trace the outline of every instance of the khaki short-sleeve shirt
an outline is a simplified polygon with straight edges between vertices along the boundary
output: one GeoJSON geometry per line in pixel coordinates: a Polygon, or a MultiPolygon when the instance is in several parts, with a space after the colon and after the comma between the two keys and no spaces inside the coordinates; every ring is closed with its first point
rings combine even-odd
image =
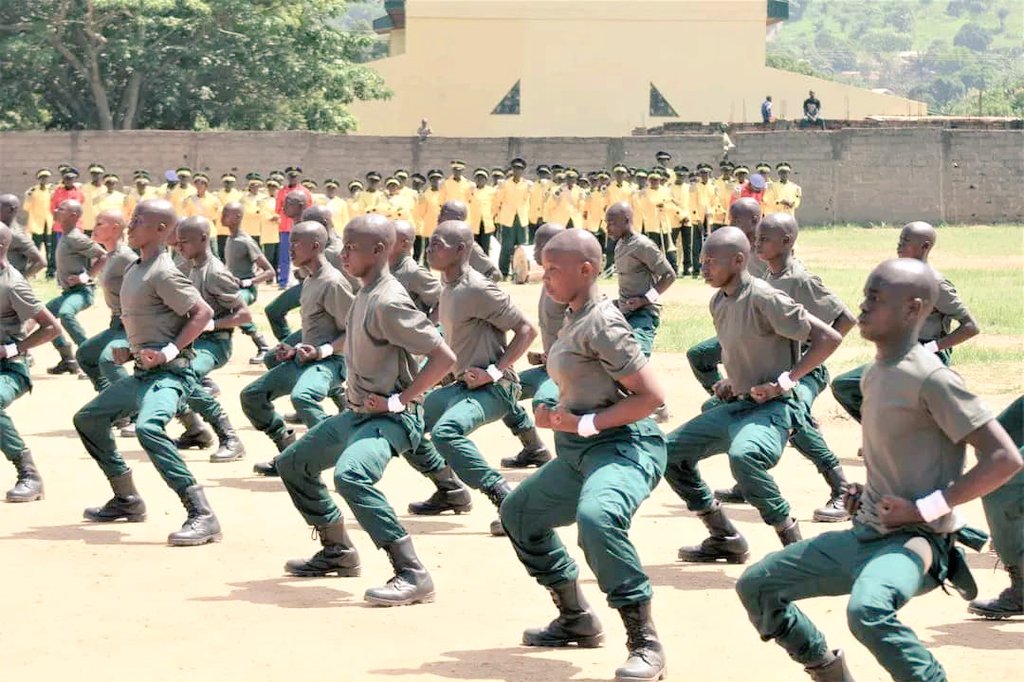
{"type": "Polygon", "coordinates": [[[954,320],[961,324],[967,322],[971,317],[967,307],[959,297],[954,285],[947,279],[937,273],[939,281],[939,293],[934,308],[925,321],[920,334],[920,341],[926,341],[937,340],[949,334],[954,320]]]}
{"type": "Polygon", "coordinates": [[[548,352],[547,370],[559,388],[559,400],[570,412],[584,414],[604,409],[627,397],[628,393],[617,381],[621,378],[635,374],[647,364],[647,359],[643,354],[630,326],[614,302],[602,298],[592,299],[577,312],[568,311],[557,340],[548,352]]]}
{"type": "Polygon", "coordinates": [[[188,275],[190,282],[197,288],[205,302],[209,304],[213,310],[213,319],[224,318],[240,307],[242,303],[239,286],[234,276],[220,260],[209,253],[206,262],[201,265],[194,262],[188,275]]]}
{"type": "Polygon", "coordinates": [[[337,269],[328,263],[323,263],[318,272],[307,276],[303,283],[300,298],[300,308],[302,323],[302,342],[317,347],[332,342],[346,331],[346,322],[354,297],[350,286],[347,281],[337,269]]]}
{"type": "MultiPolygon", "coordinates": [[[[968,391],[961,377],[920,345],[914,345],[899,359],[889,362],[875,362],[867,367],[861,381],[863,394],[862,419],[863,456],[867,474],[866,485],[857,519],[883,533],[888,532],[878,518],[878,505],[883,496],[892,495],[913,501],[952,484],[962,476],[965,462],[965,438],[992,419],[993,415],[974,394],[968,391]]],[[[951,533],[962,525],[953,512],[922,527],[938,533],[951,533]]]]}
{"type": "Polygon", "coordinates": [[[740,288],[732,298],[720,289],[712,298],[710,308],[717,334],[722,347],[722,361],[736,395],[748,393],[751,387],[776,380],[781,373],[790,370],[800,357],[800,344],[808,339],[811,327],[808,311],[786,294],[763,280],[752,277],[744,271],[740,288]]]}
{"type": "Polygon", "coordinates": [[[427,355],[443,343],[440,334],[422,311],[417,308],[401,283],[390,274],[384,274],[375,282],[361,289],[354,299],[349,316],[345,344],[345,355],[347,359],[346,393],[350,408],[358,412],[370,394],[386,396],[403,391],[411,384],[418,372],[418,356],[427,355]]]}
{"type": "Polygon", "coordinates": [[[146,261],[139,259],[125,271],[120,294],[121,316],[132,352],[147,348],[161,348],[174,341],[187,321],[186,315],[201,299],[200,293],[177,267],[166,251],[161,251],[158,255],[146,261]]]}
{"type": "Polygon", "coordinates": [[[550,353],[550,349],[557,339],[560,331],[563,326],[568,305],[555,302],[542,287],[538,307],[538,319],[542,342],[542,346],[545,353],[550,353]]]}
{"type": "Polygon", "coordinates": [[[475,270],[489,279],[493,279],[494,274],[498,272],[498,268],[478,244],[474,242],[471,249],[469,261],[469,265],[475,270]]]}
{"type": "Polygon", "coordinates": [[[842,300],[827,288],[819,277],[809,272],[803,264],[795,259],[791,259],[784,270],[777,275],[768,271],[763,277],[769,284],[787,294],[796,302],[804,307],[807,311],[827,324],[831,324],[844,313],[850,312],[842,300]]]}
{"type": "Polygon", "coordinates": [[[23,228],[16,223],[10,227],[12,238],[7,254],[9,263],[23,275],[26,270],[29,262],[35,260],[35,255],[38,251],[30,235],[25,232],[23,228]]]}
{"type": "Polygon", "coordinates": [[[251,279],[255,273],[255,264],[262,254],[260,248],[252,238],[247,234],[241,232],[235,236],[229,236],[224,246],[224,263],[231,274],[240,279],[251,279]]]}
{"type": "Polygon", "coordinates": [[[44,306],[23,276],[12,266],[0,267],[0,344],[16,343],[21,341],[25,338],[24,329],[24,323],[28,320],[33,318],[41,312],[44,306]]]}
{"type": "Polygon", "coordinates": [[[61,288],[68,288],[64,283],[66,278],[73,275],[79,275],[87,272],[92,262],[104,254],[105,250],[79,229],[75,229],[63,235],[58,244],[56,251],[56,266],[58,282],[61,288]]]}
{"type": "Polygon", "coordinates": [[[99,279],[100,284],[104,295],[104,299],[113,316],[121,316],[120,292],[125,273],[139,258],[135,252],[123,242],[119,242],[115,248],[109,255],[99,279]]]}
{"type": "Polygon", "coordinates": [[[644,235],[632,233],[616,241],[614,257],[619,286],[619,297],[622,301],[634,297],[642,297],[658,282],[664,277],[672,273],[672,269],[665,256],[657,245],[644,235]]]}
{"type": "Polygon", "coordinates": [[[405,256],[392,269],[393,276],[404,286],[416,306],[424,312],[428,312],[436,308],[440,299],[441,287],[440,280],[428,270],[417,263],[411,257],[405,256]]]}

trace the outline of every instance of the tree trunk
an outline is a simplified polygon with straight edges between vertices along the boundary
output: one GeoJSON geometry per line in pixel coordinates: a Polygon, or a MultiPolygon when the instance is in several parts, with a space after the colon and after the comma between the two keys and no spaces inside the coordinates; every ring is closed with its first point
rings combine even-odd
{"type": "Polygon", "coordinates": [[[123,98],[124,103],[123,110],[119,124],[119,128],[123,130],[129,130],[134,129],[136,116],[139,106],[143,78],[141,72],[137,70],[132,73],[126,86],[123,98]]]}

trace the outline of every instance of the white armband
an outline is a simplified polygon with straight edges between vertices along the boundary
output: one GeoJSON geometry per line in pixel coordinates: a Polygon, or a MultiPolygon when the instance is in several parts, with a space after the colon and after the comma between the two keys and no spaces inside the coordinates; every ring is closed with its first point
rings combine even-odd
{"type": "Polygon", "coordinates": [[[181,353],[177,347],[174,343],[167,343],[160,351],[164,356],[166,362],[171,362],[181,353]]]}
{"type": "Polygon", "coordinates": [[[389,396],[387,406],[390,413],[402,413],[405,409],[405,405],[402,403],[400,394],[396,393],[389,396]]]}
{"type": "Polygon", "coordinates": [[[77,276],[80,284],[87,284],[92,280],[87,272],[83,272],[77,276]]]}
{"type": "Polygon", "coordinates": [[[928,495],[915,501],[915,505],[920,513],[924,521],[929,523],[938,519],[952,512],[942,491],[936,490],[928,495]]]}
{"type": "Polygon", "coordinates": [[[318,354],[320,359],[326,359],[334,354],[334,349],[333,345],[328,343],[329,344],[324,344],[318,347],[318,354]]]}
{"type": "Polygon", "coordinates": [[[503,372],[497,368],[495,364],[491,364],[486,368],[486,372],[492,380],[492,382],[497,382],[501,380],[504,376],[503,372]]]}
{"type": "Polygon", "coordinates": [[[253,284],[253,279],[249,278],[241,280],[241,287],[244,288],[248,288],[252,286],[253,284]]]}
{"type": "Polygon", "coordinates": [[[215,330],[215,320],[211,317],[204,327],[203,332],[210,332],[215,330]]]}
{"type": "Polygon", "coordinates": [[[656,288],[652,287],[645,293],[644,297],[651,303],[657,303],[661,296],[656,288]]]}
{"type": "Polygon", "coordinates": [[[18,356],[19,354],[18,348],[16,343],[10,343],[3,346],[5,353],[5,358],[10,359],[18,356]]]}
{"type": "Polygon", "coordinates": [[[780,374],[776,381],[777,384],[783,392],[791,391],[796,386],[796,382],[792,380],[788,371],[780,374]]]}
{"type": "Polygon", "coordinates": [[[597,435],[601,431],[595,426],[596,413],[590,413],[580,417],[578,424],[577,431],[578,435],[587,438],[597,435]]]}
{"type": "Polygon", "coordinates": [[[924,349],[930,353],[938,353],[939,351],[937,341],[933,340],[922,344],[924,349]]]}

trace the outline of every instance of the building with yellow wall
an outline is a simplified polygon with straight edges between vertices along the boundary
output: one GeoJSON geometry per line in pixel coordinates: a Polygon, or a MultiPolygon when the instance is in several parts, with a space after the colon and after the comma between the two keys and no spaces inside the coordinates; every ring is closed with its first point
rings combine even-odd
{"type": "Polygon", "coordinates": [[[435,135],[480,137],[505,136],[624,136],[639,127],[651,127],[674,121],[719,122],[759,122],[763,97],[772,94],[776,118],[798,119],[809,90],[817,92],[825,119],[862,119],[870,115],[925,115],[925,103],[766,67],[766,27],[787,17],[789,3],[780,0],[386,0],[387,15],[374,24],[379,32],[389,34],[389,57],[372,63],[394,93],[389,100],[353,103],[350,107],[359,120],[359,135],[412,135],[426,117],[435,135]]]}

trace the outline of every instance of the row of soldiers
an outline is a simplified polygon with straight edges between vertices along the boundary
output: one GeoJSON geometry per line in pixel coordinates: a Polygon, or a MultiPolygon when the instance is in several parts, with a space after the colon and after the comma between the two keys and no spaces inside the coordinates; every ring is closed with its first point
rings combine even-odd
{"type": "MultiPolygon", "coordinates": [[[[710,164],[700,163],[692,170],[682,165],[671,166],[671,154],[660,150],[651,169],[615,165],[612,169],[583,172],[557,164],[537,166],[534,180],[525,179],[526,160],[515,157],[506,168],[477,168],[469,178],[464,160],[452,160],[450,176],[435,168],[422,175],[399,168],[386,178],[374,171],[347,184],[348,197],[340,196],[340,181],[328,177],[321,188],[315,180],[303,178],[301,166],[270,172],[265,180],[259,173],[247,173],[243,190],[233,172],[221,175],[221,188],[213,192],[208,175],[183,167],[167,172],[165,185],[154,186],[147,170],[134,171],[132,187],[122,187],[120,178],[97,164],[89,166],[90,182],[78,183],[78,170],[66,165],[59,168],[61,184],[52,188],[49,169],[38,170],[37,183],[25,193],[26,226],[39,246],[47,242],[47,230],[59,235],[59,226],[53,225],[52,213],[60,201],[76,198],[83,206],[83,224],[87,231],[103,210],[121,210],[127,218],[141,199],[166,197],[181,216],[204,216],[216,225],[219,249],[229,231],[218,222],[222,206],[235,201],[242,203],[244,228],[264,247],[265,255],[288,273],[287,247],[280,244],[290,225],[282,217],[282,194],[301,188],[313,204],[329,208],[335,224],[343,227],[352,218],[374,212],[411,223],[416,230],[415,258],[422,263],[423,247],[436,228],[441,204],[455,199],[469,206],[468,221],[478,243],[489,254],[493,237],[500,239],[499,270],[508,278],[515,248],[532,242],[537,227],[547,221],[590,230],[606,245],[605,209],[618,201],[631,202],[641,231],[662,247],[676,270],[681,259],[682,274],[697,276],[696,262],[703,237],[711,228],[726,224],[728,208],[737,198],[756,197],[766,213],[783,212],[795,215],[802,198],[801,188],[789,179],[793,168],[786,162],[775,165],[776,180],[768,163],[758,163],[752,175],[748,167],[722,161],[717,179],[710,164]]],[[[52,257],[47,272],[53,275],[52,257]]]]}
{"type": "MultiPolygon", "coordinates": [[[[906,601],[948,579],[963,587],[967,568],[953,540],[971,541],[952,508],[984,495],[997,550],[1011,569],[1012,588],[995,600],[974,600],[971,610],[994,618],[1020,614],[1021,401],[997,421],[946,365],[950,348],[978,333],[952,287],[926,263],[937,233],[923,222],[904,227],[895,259],[879,265],[868,278],[858,318],[792,255],[800,231],[789,213],[763,214],[755,197],[734,200],[727,225],[709,233],[699,258],[703,278],[717,291],[711,302],[717,357],[727,376],[699,376],[712,396],[701,413],[664,435],[651,416],[665,405],[665,393],[649,362],[660,325],[661,301],[678,277],[660,246],[639,231],[631,202],[615,202],[604,214],[620,288],[616,300],[605,300],[594,287],[604,261],[601,245],[591,232],[546,222],[535,233],[535,251],[546,269],[538,310],[541,352],[528,352],[539,331],[501,288],[470,265],[478,246],[463,202],[446,201],[425,251],[436,278],[412,259],[416,230],[409,222],[371,213],[351,220],[339,236],[330,211],[292,190],[283,203],[292,225],[290,251],[303,279],[274,301],[296,294],[302,329],[274,328],[280,342],[266,358],[268,372],[241,391],[242,409],[252,426],[270,439],[279,454],[253,468],[258,475],[280,477],[296,508],[317,531],[322,547],[312,558],[287,561],[285,571],[296,576],[359,575],[360,558],[320,472],[331,469],[336,489],[396,571],[385,585],[366,590],[367,602],[391,607],[434,600],[433,582],[393,508],[376,485],[392,457],[401,456],[431,481],[436,491],[408,511],[423,515],[469,511],[475,489],[498,510],[490,533],[507,537],[526,570],[551,592],[559,615],[548,626],[523,632],[529,646],[598,646],[604,631],[577,584],[578,569],[553,529],[576,522],[586,560],[626,629],[628,659],[615,673],[618,680],[662,679],[666,657],[652,619],[652,587],[628,535],[632,517],[663,476],[707,528],[706,539],[677,553],[682,562],[748,562],[748,544],[699,473],[701,459],[727,452],[740,500],[752,504],[784,548],[746,570],[736,589],[761,637],[778,641],[815,681],[852,681],[841,651],[833,650],[793,601],[821,594],[851,593],[850,627],[895,679],[942,680],[942,667],[895,614],[906,601]],[[787,440],[824,441],[811,416],[811,404],[829,382],[823,365],[856,323],[879,355],[840,402],[862,423],[866,486],[847,482],[834,457],[814,460],[829,486],[829,500],[816,521],[854,520],[853,528],[804,540],[794,514],[771,475],[787,440]],[[499,419],[520,439],[523,449],[500,468],[539,467],[514,490],[470,438],[476,428],[499,419]],[[272,402],[287,394],[307,432],[300,437],[272,402]],[[554,458],[539,438],[537,428],[556,430],[554,458]],[[978,464],[964,474],[965,442],[977,448],[978,464]],[[341,412],[330,417],[321,405],[330,397],[341,412]],[[519,374],[514,367],[524,356],[533,367],[519,374]],[[531,398],[533,416],[519,404],[531,398]]],[[[134,417],[138,441],[188,511],[185,524],[167,539],[176,546],[219,541],[222,530],[204,492],[177,450],[205,444],[195,423],[176,441],[165,430],[171,417],[195,411],[222,439],[212,461],[233,462],[245,453],[204,377],[229,361],[233,329],[253,323],[247,300],[273,270],[241,225],[242,207],[231,202],[219,217],[229,230],[222,263],[212,254],[216,226],[202,215],[179,220],[169,200],[149,199],[137,205],[123,245],[124,218],[114,211],[99,217],[99,247],[78,228],[81,204],[67,199],[57,209],[65,235],[58,256],[65,292],[86,287],[98,276],[114,316],[102,351],[116,367],[134,359],[135,371],[113,378],[73,419],[83,444],[109,479],[114,497],[84,514],[92,522],[144,521],[146,508],[114,440],[113,424],[134,417]]],[[[58,337],[61,325],[6,260],[12,230],[0,228],[2,355],[6,404],[26,391],[31,377],[21,358],[31,347],[58,337]]],[[[4,414],[2,443],[19,476],[10,501],[39,500],[43,481],[9,417],[4,414]]]]}

